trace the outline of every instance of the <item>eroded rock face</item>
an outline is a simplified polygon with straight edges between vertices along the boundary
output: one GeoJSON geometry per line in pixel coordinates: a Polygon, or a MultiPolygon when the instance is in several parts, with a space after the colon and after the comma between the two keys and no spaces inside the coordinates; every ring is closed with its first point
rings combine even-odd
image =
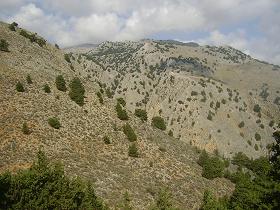
{"type": "Polygon", "coordinates": [[[280,73],[279,67],[258,61],[231,47],[191,46],[169,41],[162,41],[144,40],[137,42],[104,42],[92,51],[81,57],[86,66],[82,71],[91,78],[105,84],[115,94],[114,98],[123,97],[127,100],[128,107],[132,112],[136,108],[146,109],[150,120],[154,116],[161,115],[167,123],[167,132],[171,129],[175,137],[203,149],[210,151],[218,150],[219,154],[230,157],[240,150],[253,158],[267,153],[266,146],[273,141],[271,134],[279,124],[279,105],[277,101],[279,94],[279,86],[277,79],[280,73]],[[258,103],[263,108],[259,114],[253,110],[258,103]],[[261,136],[260,140],[255,138],[256,132],[261,136]],[[276,122],[271,127],[271,121],[276,122]],[[243,122],[243,127],[238,125],[243,122]]]}

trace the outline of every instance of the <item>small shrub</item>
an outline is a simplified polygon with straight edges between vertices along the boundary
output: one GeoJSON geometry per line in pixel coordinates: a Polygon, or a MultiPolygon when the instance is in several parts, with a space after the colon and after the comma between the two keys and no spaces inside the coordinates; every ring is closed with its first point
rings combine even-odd
{"type": "Polygon", "coordinates": [[[67,90],[66,85],[66,83],[63,76],[62,75],[58,75],[56,78],[55,82],[56,84],[57,89],[61,91],[65,91],[64,92],[67,90]]]}
{"type": "Polygon", "coordinates": [[[7,41],[3,39],[1,39],[0,42],[0,50],[2,51],[9,52],[9,48],[8,50],[9,45],[7,41]]]}
{"type": "Polygon", "coordinates": [[[162,188],[157,195],[155,202],[151,207],[152,210],[178,210],[180,209],[176,206],[171,193],[169,189],[167,188],[162,188]]]}
{"type": "Polygon", "coordinates": [[[152,119],[152,126],[157,128],[161,130],[166,130],[166,126],[163,118],[162,118],[158,116],[154,117],[152,119]]]}
{"type": "Polygon", "coordinates": [[[33,83],[30,75],[28,74],[26,78],[26,80],[28,84],[32,84],[33,83]]]}
{"type": "Polygon", "coordinates": [[[213,117],[212,119],[212,115],[210,111],[209,112],[207,118],[208,120],[212,121],[213,117]]]}
{"type": "Polygon", "coordinates": [[[101,92],[97,92],[96,94],[99,100],[100,104],[103,104],[104,102],[101,92]]]}
{"type": "Polygon", "coordinates": [[[117,102],[116,109],[117,115],[120,120],[128,120],[128,118],[129,120],[128,115],[125,109],[124,110],[119,102],[117,102]]]}
{"type": "Polygon", "coordinates": [[[117,102],[120,103],[124,108],[126,105],[126,101],[122,98],[117,98],[117,102]]]}
{"type": "Polygon", "coordinates": [[[113,92],[109,89],[111,88],[107,88],[105,92],[108,98],[113,98],[113,92]]]}
{"type": "Polygon", "coordinates": [[[209,158],[209,157],[208,153],[204,150],[203,150],[199,157],[198,161],[196,162],[201,166],[203,166],[209,158]]]}
{"type": "Polygon", "coordinates": [[[191,91],[191,96],[197,96],[198,94],[199,93],[195,91],[191,91]]]}
{"type": "Polygon", "coordinates": [[[253,108],[254,112],[260,113],[259,112],[261,111],[261,107],[257,104],[253,106],[255,107],[253,108]]]}
{"type": "Polygon", "coordinates": [[[254,147],[255,151],[258,151],[259,149],[258,145],[256,143],[254,147]]]}
{"type": "Polygon", "coordinates": [[[25,135],[29,135],[31,132],[29,128],[28,127],[26,122],[24,122],[22,127],[22,131],[25,135]]]}
{"type": "Polygon", "coordinates": [[[15,22],[13,22],[13,23],[9,25],[9,29],[12,31],[16,31],[16,27],[19,25],[15,22]]]}
{"type": "Polygon", "coordinates": [[[132,142],[137,140],[137,136],[134,131],[132,127],[127,123],[123,126],[123,131],[126,136],[127,136],[128,140],[132,142]]]}
{"type": "Polygon", "coordinates": [[[208,179],[212,179],[217,177],[221,177],[226,164],[218,157],[217,156],[211,157],[207,154],[205,150],[203,150],[197,162],[201,167],[202,165],[202,176],[208,179]]]}
{"type": "Polygon", "coordinates": [[[242,122],[240,122],[238,126],[239,128],[243,128],[245,124],[243,120],[242,122]]]}
{"type": "Polygon", "coordinates": [[[27,31],[23,30],[21,30],[20,33],[20,35],[28,39],[33,43],[33,42],[37,43],[40,47],[44,47],[42,46],[46,45],[46,41],[43,39],[36,36],[36,34],[28,33],[27,31]]]}
{"type": "Polygon", "coordinates": [[[142,121],[147,121],[147,114],[146,110],[139,109],[135,109],[135,116],[139,117],[142,121]]]}
{"type": "Polygon", "coordinates": [[[104,136],[103,139],[104,143],[107,144],[111,144],[111,141],[109,137],[108,136],[104,136]]]}
{"type": "Polygon", "coordinates": [[[49,118],[48,120],[48,124],[52,127],[56,129],[58,129],[62,126],[61,125],[59,121],[56,117],[52,117],[54,118],[49,118]]]}
{"type": "Polygon", "coordinates": [[[269,123],[269,126],[272,127],[273,127],[275,123],[272,119],[269,123]]]}
{"type": "Polygon", "coordinates": [[[251,161],[247,155],[242,152],[240,152],[236,153],[233,157],[232,162],[231,160],[232,164],[236,165],[240,167],[244,167],[249,168],[250,164],[251,166],[251,161]]]}
{"type": "Polygon", "coordinates": [[[84,97],[85,91],[84,87],[79,78],[78,79],[77,77],[72,79],[69,86],[70,88],[69,94],[70,98],[80,106],[84,105],[84,97]]]}
{"type": "Polygon", "coordinates": [[[217,157],[212,157],[207,160],[203,166],[202,176],[208,179],[212,179],[217,177],[221,177],[223,173],[223,171],[225,167],[224,162],[217,157]]]}
{"type": "Polygon", "coordinates": [[[45,84],[43,88],[44,92],[46,93],[50,93],[51,92],[50,88],[48,84],[45,84]]]}
{"type": "Polygon", "coordinates": [[[69,63],[71,63],[70,56],[69,54],[64,54],[64,59],[69,63]]]}
{"type": "Polygon", "coordinates": [[[256,141],[260,141],[261,139],[261,138],[260,134],[256,133],[255,132],[255,137],[256,141]]]}
{"type": "Polygon", "coordinates": [[[128,151],[128,155],[131,157],[139,157],[138,149],[135,143],[132,143],[129,147],[128,151]]]}
{"type": "Polygon", "coordinates": [[[16,90],[19,92],[24,92],[25,90],[21,82],[18,82],[16,85],[16,90]]]}
{"type": "Polygon", "coordinates": [[[173,137],[173,131],[171,130],[169,130],[168,135],[172,137],[173,137]]]}

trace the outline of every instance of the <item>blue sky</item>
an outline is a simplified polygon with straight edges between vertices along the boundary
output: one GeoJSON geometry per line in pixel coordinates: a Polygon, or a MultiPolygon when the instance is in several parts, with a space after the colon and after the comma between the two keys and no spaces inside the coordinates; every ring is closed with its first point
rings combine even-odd
{"type": "Polygon", "coordinates": [[[62,47],[70,46],[85,43],[98,43],[108,40],[114,41],[118,40],[136,40],[145,38],[164,39],[174,39],[184,41],[194,41],[201,44],[220,45],[229,45],[245,52],[256,58],[268,61],[276,64],[280,64],[280,46],[279,42],[280,26],[280,1],[276,0],[105,0],[46,0],[42,1],[38,0],[5,0],[0,2],[0,19],[7,22],[17,21],[21,27],[34,31],[43,36],[49,41],[53,43],[57,43],[62,47]]]}

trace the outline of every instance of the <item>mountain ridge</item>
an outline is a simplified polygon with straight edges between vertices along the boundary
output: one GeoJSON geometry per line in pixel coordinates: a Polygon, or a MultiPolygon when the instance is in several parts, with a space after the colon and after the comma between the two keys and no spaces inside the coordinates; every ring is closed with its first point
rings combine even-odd
{"type": "Polygon", "coordinates": [[[229,158],[241,151],[254,158],[267,154],[266,146],[273,142],[271,134],[279,125],[279,87],[278,83],[279,67],[259,62],[236,51],[215,47],[205,47],[175,46],[169,44],[126,42],[107,42],[86,53],[67,53],[47,43],[43,47],[20,34],[21,28],[11,31],[8,24],[0,24],[0,38],[7,40],[9,52],[0,52],[0,97],[1,127],[0,131],[1,171],[12,170],[29,167],[39,148],[43,147],[50,158],[56,160],[62,160],[66,173],[72,176],[80,176],[94,182],[96,191],[112,208],[122,199],[121,194],[127,190],[132,197],[132,204],[137,209],[146,209],[155,199],[153,195],[160,188],[168,185],[175,198],[175,203],[184,209],[199,209],[204,191],[209,189],[219,196],[230,195],[234,188],[234,184],[225,178],[206,179],[201,176],[202,169],[197,163],[200,148],[229,158]],[[76,77],[80,78],[85,89],[85,104],[81,107],[69,98],[69,83],[76,77]],[[134,158],[128,155],[129,148],[133,143],[129,141],[123,131],[123,127],[126,123],[130,124],[137,136],[136,142],[140,158],[134,158]],[[127,112],[129,121],[119,120],[115,107],[120,96],[127,103],[123,107],[127,112]],[[165,122],[167,129],[162,131],[152,126],[152,119],[159,115],[165,122]],[[63,75],[66,82],[67,92],[57,90],[55,81],[58,75],[63,75]],[[144,122],[133,115],[136,108],[147,110],[148,122],[144,122]],[[51,128],[47,119],[57,117],[61,124],[59,129],[51,128]],[[31,131],[28,136],[22,132],[22,127],[25,122],[31,131]],[[19,81],[23,84],[24,92],[17,92],[16,87],[19,81]],[[46,93],[43,89],[46,84],[50,87],[51,93],[46,93]],[[111,140],[111,144],[107,144],[103,141],[106,136],[111,140]],[[32,83],[28,83],[26,76],[31,76],[32,83]]]}

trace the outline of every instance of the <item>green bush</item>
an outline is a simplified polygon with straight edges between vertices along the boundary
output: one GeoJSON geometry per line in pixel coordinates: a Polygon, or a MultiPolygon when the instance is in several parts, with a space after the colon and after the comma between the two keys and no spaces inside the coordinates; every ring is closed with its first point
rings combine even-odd
{"type": "Polygon", "coordinates": [[[280,201],[279,199],[280,191],[279,187],[280,183],[280,163],[279,159],[280,155],[280,131],[278,135],[273,135],[276,141],[270,148],[270,153],[268,157],[261,157],[257,159],[248,161],[248,158],[241,154],[238,154],[240,160],[241,164],[239,165],[245,165],[252,171],[244,173],[241,167],[234,173],[231,174],[228,172],[226,177],[235,183],[235,188],[232,194],[229,198],[224,197],[222,200],[218,200],[214,197],[207,199],[208,203],[204,201],[201,209],[280,209],[280,201]],[[211,204],[213,200],[219,204],[214,206],[211,205],[206,208],[202,208],[206,203],[211,204]],[[221,204],[223,204],[223,208],[218,207],[221,204]]]}
{"type": "Polygon", "coordinates": [[[259,133],[255,133],[255,137],[256,141],[260,141],[261,139],[261,137],[259,133]]]}
{"type": "Polygon", "coordinates": [[[15,22],[14,22],[9,25],[9,29],[12,31],[16,31],[16,27],[19,25],[15,22]]]}
{"type": "Polygon", "coordinates": [[[64,54],[64,59],[69,63],[71,63],[70,55],[68,54],[64,54]]]}
{"type": "Polygon", "coordinates": [[[206,162],[207,160],[208,162],[209,156],[208,154],[204,149],[201,153],[197,162],[199,165],[203,167],[203,166],[206,162]]]}
{"type": "Polygon", "coordinates": [[[173,131],[171,130],[169,130],[168,135],[172,137],[173,137],[173,131]]]}
{"type": "Polygon", "coordinates": [[[248,156],[242,152],[240,152],[236,153],[233,157],[232,162],[231,160],[232,164],[236,165],[240,167],[243,167],[250,168],[250,166],[252,163],[248,156]]]}
{"type": "Polygon", "coordinates": [[[108,136],[104,136],[103,139],[104,143],[107,144],[111,144],[111,141],[109,137],[108,136]]]}
{"type": "Polygon", "coordinates": [[[227,210],[226,203],[227,205],[226,201],[216,199],[214,195],[208,190],[207,189],[204,193],[202,206],[201,206],[200,210],[227,210]]]}
{"type": "Polygon", "coordinates": [[[244,121],[243,121],[239,123],[238,127],[241,128],[245,126],[245,125],[244,121]]]}
{"type": "Polygon", "coordinates": [[[17,82],[16,86],[16,90],[19,92],[24,92],[25,90],[21,82],[17,82]]]}
{"type": "Polygon", "coordinates": [[[30,75],[28,74],[26,78],[26,80],[28,84],[32,84],[33,83],[30,75]]]}
{"type": "Polygon", "coordinates": [[[208,179],[212,179],[217,177],[221,177],[223,175],[224,167],[225,169],[225,164],[223,160],[222,160],[217,156],[211,157],[207,154],[205,150],[203,150],[197,162],[201,167],[202,165],[202,176],[208,179]]]}
{"type": "Polygon", "coordinates": [[[65,91],[67,90],[66,86],[66,83],[63,76],[62,75],[58,75],[56,78],[55,83],[58,90],[66,92],[65,91]]]}
{"type": "Polygon", "coordinates": [[[46,93],[50,93],[51,92],[50,88],[48,84],[45,84],[43,88],[43,89],[45,92],[46,93]]]}
{"type": "Polygon", "coordinates": [[[139,109],[135,109],[135,116],[139,117],[142,121],[147,121],[147,114],[146,110],[139,109]]]}
{"type": "Polygon", "coordinates": [[[29,33],[26,31],[22,29],[20,32],[20,35],[28,39],[33,43],[33,42],[37,43],[40,47],[44,47],[42,46],[46,45],[46,41],[43,39],[38,37],[34,34],[33,33],[29,33]]]}
{"type": "Polygon", "coordinates": [[[137,140],[137,136],[134,131],[132,127],[127,123],[123,126],[123,131],[126,136],[127,136],[128,140],[132,142],[137,140]]]}
{"type": "Polygon", "coordinates": [[[225,168],[223,161],[221,160],[217,157],[212,157],[207,160],[203,166],[202,176],[208,179],[212,179],[218,177],[222,177],[224,168],[225,168]]]}
{"type": "Polygon", "coordinates": [[[131,157],[139,157],[138,149],[135,143],[132,143],[129,147],[128,151],[128,155],[131,157]]]}
{"type": "Polygon", "coordinates": [[[129,118],[127,113],[125,109],[124,110],[119,102],[117,102],[116,109],[117,115],[119,119],[124,120],[128,120],[129,118]]]}
{"type": "Polygon", "coordinates": [[[162,188],[159,192],[158,194],[157,192],[157,197],[155,199],[155,204],[152,205],[151,210],[180,210],[179,207],[178,209],[174,203],[172,195],[168,188],[162,188]]]}
{"type": "Polygon", "coordinates": [[[0,50],[2,51],[9,52],[9,48],[8,50],[9,45],[7,41],[3,39],[1,39],[0,42],[0,50]]]}
{"type": "Polygon", "coordinates": [[[191,96],[195,96],[198,95],[198,92],[194,91],[191,91],[191,96]]]}
{"type": "Polygon", "coordinates": [[[96,94],[98,97],[100,104],[103,104],[104,102],[101,92],[97,92],[96,94]]]}
{"type": "Polygon", "coordinates": [[[161,130],[166,130],[166,126],[163,118],[162,118],[158,116],[154,117],[152,119],[152,126],[157,128],[161,130]]]}
{"type": "Polygon", "coordinates": [[[117,102],[120,103],[124,108],[126,105],[126,101],[122,98],[117,98],[117,102]]]}
{"type": "Polygon", "coordinates": [[[108,98],[113,98],[113,92],[109,89],[111,88],[107,88],[105,92],[108,98]]]}
{"type": "Polygon", "coordinates": [[[31,132],[29,128],[28,127],[26,122],[24,122],[22,128],[22,132],[27,135],[29,135],[31,132]]]}
{"type": "Polygon", "coordinates": [[[58,163],[52,164],[47,158],[43,151],[38,151],[37,158],[30,168],[18,171],[17,173],[6,172],[0,175],[0,209],[74,209],[78,210],[87,209],[103,210],[108,209],[97,196],[94,191],[94,189],[90,183],[84,181],[78,177],[76,178],[71,178],[65,174],[62,164],[58,163]]]}
{"type": "Polygon", "coordinates": [[[48,124],[52,127],[56,129],[58,129],[62,126],[61,125],[59,121],[56,117],[52,117],[54,118],[49,118],[48,120],[48,124]]]}
{"type": "Polygon", "coordinates": [[[261,111],[261,107],[257,104],[253,106],[255,107],[253,108],[254,112],[260,113],[259,112],[261,111]]]}
{"type": "Polygon", "coordinates": [[[76,77],[71,80],[69,85],[70,89],[69,94],[70,98],[80,106],[84,105],[84,101],[85,95],[84,97],[85,91],[84,87],[79,78],[76,77]]]}

